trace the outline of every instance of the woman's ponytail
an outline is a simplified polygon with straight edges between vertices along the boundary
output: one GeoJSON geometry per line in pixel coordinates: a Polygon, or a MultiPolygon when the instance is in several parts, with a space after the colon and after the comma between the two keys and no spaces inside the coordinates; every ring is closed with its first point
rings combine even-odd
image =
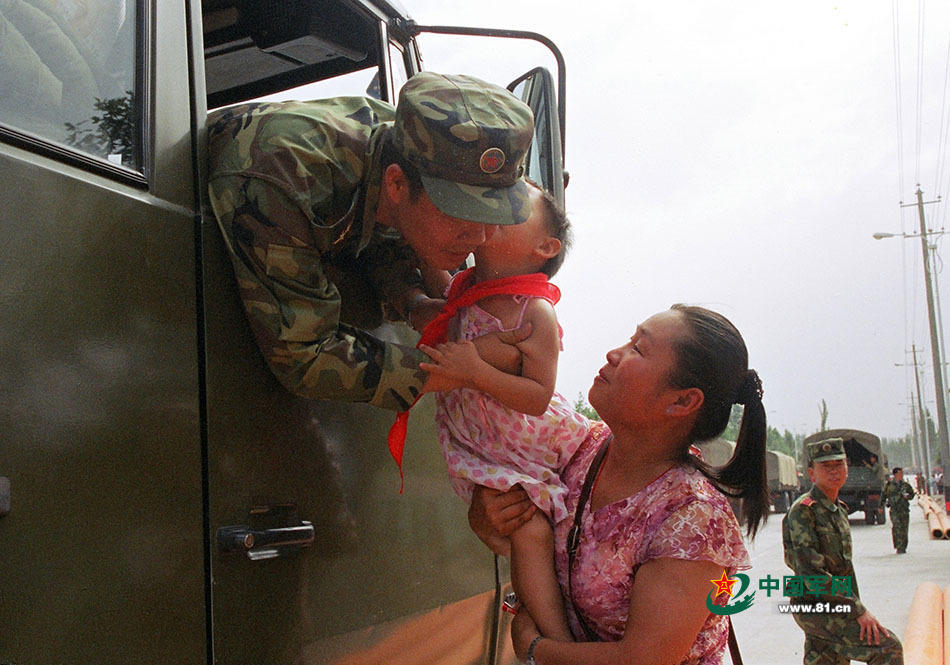
{"type": "Polygon", "coordinates": [[[684,448],[684,457],[689,460],[726,495],[743,500],[741,514],[749,535],[753,537],[768,517],[769,507],[765,451],[767,429],[765,411],[762,402],[762,384],[755,370],[748,369],[748,355],[743,339],[733,324],[720,314],[700,307],[677,304],[670,308],[685,316],[688,334],[674,343],[676,366],[670,378],[671,384],[679,388],[699,387],[705,396],[689,439],[690,444],[717,438],[726,429],[733,404],[742,404],[744,409],[733,457],[723,468],[713,468],[687,453],[688,448],[684,448]]]}
{"type": "Polygon", "coordinates": [[[754,538],[758,528],[768,516],[770,503],[767,483],[766,460],[766,446],[767,430],[765,410],[762,401],[762,387],[757,372],[749,369],[735,402],[743,405],[743,413],[733,456],[726,465],[712,474],[717,485],[735,490],[727,494],[741,499],[741,515],[746,525],[748,535],[754,538]]]}

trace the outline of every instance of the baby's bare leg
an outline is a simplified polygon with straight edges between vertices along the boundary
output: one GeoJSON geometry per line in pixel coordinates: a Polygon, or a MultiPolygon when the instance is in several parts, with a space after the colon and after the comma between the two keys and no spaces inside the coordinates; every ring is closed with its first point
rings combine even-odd
{"type": "Polygon", "coordinates": [[[519,599],[525,606],[544,636],[563,641],[574,641],[568,625],[563,600],[554,565],[554,541],[552,527],[543,513],[538,510],[528,522],[516,530],[510,537],[512,550],[511,563],[512,584],[519,599]]]}

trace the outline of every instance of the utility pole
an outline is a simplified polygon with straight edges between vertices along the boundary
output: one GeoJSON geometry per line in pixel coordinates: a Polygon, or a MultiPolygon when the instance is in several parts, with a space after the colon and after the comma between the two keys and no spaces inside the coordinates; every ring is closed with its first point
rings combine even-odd
{"type": "MultiPolygon", "coordinates": [[[[917,199],[916,205],[918,210],[926,292],[936,395],[937,427],[940,454],[945,466],[950,459],[950,438],[948,434],[945,396],[943,382],[943,367],[937,327],[931,272],[929,249],[924,212],[924,204],[922,192],[918,184],[916,193],[917,199]]],[[[945,504],[950,504],[950,483],[944,482],[944,498],[945,504]]]]}
{"type": "Polygon", "coordinates": [[[911,403],[910,401],[911,413],[912,435],[911,443],[912,461],[914,468],[921,472],[923,471],[922,456],[919,452],[919,441],[916,420],[916,407],[914,399],[914,394],[910,393],[911,403]]]}
{"type": "Polygon", "coordinates": [[[912,344],[913,359],[917,397],[919,420],[920,439],[923,445],[924,463],[923,465],[926,476],[926,486],[928,494],[932,493],[931,486],[931,476],[930,457],[929,434],[927,430],[920,385],[920,381],[916,353],[916,345],[912,344]]]}

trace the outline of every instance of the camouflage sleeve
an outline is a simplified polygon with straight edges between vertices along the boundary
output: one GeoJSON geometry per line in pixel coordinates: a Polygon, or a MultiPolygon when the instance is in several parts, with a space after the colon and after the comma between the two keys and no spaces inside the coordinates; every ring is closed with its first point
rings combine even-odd
{"type": "Polygon", "coordinates": [[[326,277],[320,253],[300,240],[307,235],[290,230],[305,229],[309,222],[301,211],[281,190],[260,179],[231,176],[213,178],[209,187],[212,206],[228,248],[237,279],[239,291],[255,338],[271,370],[288,390],[303,397],[333,400],[365,402],[392,410],[402,410],[417,397],[427,375],[417,366],[426,356],[413,347],[383,342],[366,332],[339,323],[340,295],[335,285],[326,277]]]}
{"type": "MultiPolygon", "coordinates": [[[[826,579],[825,588],[831,591],[833,574],[829,562],[814,524],[814,516],[812,511],[798,503],[788,512],[783,520],[783,542],[785,563],[799,577],[822,577],[826,579]]],[[[834,595],[829,593],[821,595],[821,600],[837,604],[853,604],[855,618],[867,611],[857,596],[856,580],[852,579],[853,596],[834,595]]]]}

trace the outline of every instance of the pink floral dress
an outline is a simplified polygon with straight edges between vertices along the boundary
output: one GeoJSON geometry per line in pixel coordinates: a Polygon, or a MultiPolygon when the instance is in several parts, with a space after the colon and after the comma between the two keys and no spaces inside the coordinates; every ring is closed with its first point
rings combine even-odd
{"type": "MultiPolygon", "coordinates": [[[[535,504],[557,523],[568,515],[565,505],[567,490],[559,475],[587,435],[590,424],[586,418],[576,413],[564,397],[555,392],[545,414],[533,416],[514,411],[484,392],[464,388],[436,394],[436,418],[440,443],[456,493],[467,501],[471,500],[473,486],[477,484],[504,491],[520,484],[535,504]]],[[[458,334],[451,338],[470,340],[488,333],[504,330],[500,320],[475,305],[461,309],[458,316],[458,334]]],[[[529,299],[513,295],[526,306],[529,299]]]]}
{"type": "MultiPolygon", "coordinates": [[[[630,591],[640,565],[653,559],[668,558],[716,562],[731,574],[751,566],[738,523],[726,499],[698,470],[676,465],[635,495],[603,507],[591,514],[589,505],[585,508],[573,575],[573,595],[589,626],[605,641],[618,641],[622,638],[628,614],[630,591]]],[[[568,594],[568,561],[566,540],[586,474],[597,451],[611,433],[604,423],[594,423],[589,436],[561,476],[569,489],[567,504],[572,516],[555,526],[556,569],[565,599],[572,631],[578,639],[585,639],[568,594]]],[[[719,665],[727,647],[728,629],[726,617],[710,614],[684,660],[683,665],[719,665]]]]}

